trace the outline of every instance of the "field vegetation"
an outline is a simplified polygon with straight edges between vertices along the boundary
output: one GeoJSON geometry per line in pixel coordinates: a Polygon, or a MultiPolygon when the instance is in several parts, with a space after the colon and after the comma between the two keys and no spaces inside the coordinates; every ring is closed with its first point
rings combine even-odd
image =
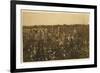
{"type": "Polygon", "coordinates": [[[64,25],[43,25],[27,26],[23,26],[23,61],[26,62],[42,61],[57,60],[72,59],[76,59],[89,58],[89,27],[88,23],[87,25],[78,24],[70,25],[62,24],[64,25]]]}

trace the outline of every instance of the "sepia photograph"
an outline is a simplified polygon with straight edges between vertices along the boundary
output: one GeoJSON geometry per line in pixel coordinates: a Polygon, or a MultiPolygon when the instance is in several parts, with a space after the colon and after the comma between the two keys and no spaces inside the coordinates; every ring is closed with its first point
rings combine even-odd
{"type": "Polygon", "coordinates": [[[29,62],[44,61],[57,60],[72,59],[76,59],[89,58],[89,13],[85,13],[71,12],[61,12],[43,11],[21,10],[21,19],[22,31],[23,37],[22,35],[23,41],[23,62],[29,62]]]}
{"type": "Polygon", "coordinates": [[[92,5],[85,5],[73,4],[55,3],[43,2],[23,1],[11,1],[11,72],[22,72],[37,71],[52,70],[65,69],[69,69],[84,68],[97,67],[97,38],[96,40],[97,32],[97,17],[96,10],[97,12],[97,7],[92,5]]]}

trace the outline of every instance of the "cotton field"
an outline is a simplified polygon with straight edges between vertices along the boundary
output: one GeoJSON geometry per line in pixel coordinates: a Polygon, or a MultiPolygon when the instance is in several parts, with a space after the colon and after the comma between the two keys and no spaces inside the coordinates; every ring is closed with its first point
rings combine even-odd
{"type": "Polygon", "coordinates": [[[23,40],[23,61],[26,62],[44,61],[58,60],[77,59],[85,58],[89,58],[89,49],[92,49],[90,48],[89,47],[89,25],[79,24],[70,25],[64,24],[60,25],[58,24],[56,25],[41,25],[27,26],[23,26],[23,38],[22,36],[23,40]]]}

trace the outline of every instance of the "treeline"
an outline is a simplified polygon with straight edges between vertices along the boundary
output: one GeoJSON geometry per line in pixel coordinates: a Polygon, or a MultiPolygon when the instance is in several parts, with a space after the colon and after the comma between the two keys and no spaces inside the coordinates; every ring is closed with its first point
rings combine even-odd
{"type": "Polygon", "coordinates": [[[81,25],[46,25],[30,26],[23,26],[23,61],[25,62],[38,61],[55,60],[70,59],[87,58],[89,57],[89,25],[83,25],[79,24],[81,25]]]}

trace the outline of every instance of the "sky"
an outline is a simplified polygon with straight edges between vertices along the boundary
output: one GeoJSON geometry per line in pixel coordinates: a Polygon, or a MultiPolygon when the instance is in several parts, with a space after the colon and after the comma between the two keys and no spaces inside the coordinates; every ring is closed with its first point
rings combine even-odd
{"type": "Polygon", "coordinates": [[[25,26],[40,25],[57,25],[57,24],[61,25],[66,24],[68,25],[73,24],[82,24],[86,25],[89,24],[89,13],[82,13],[68,12],[61,12],[47,11],[39,11],[25,10],[21,10],[21,24],[25,26]]]}

